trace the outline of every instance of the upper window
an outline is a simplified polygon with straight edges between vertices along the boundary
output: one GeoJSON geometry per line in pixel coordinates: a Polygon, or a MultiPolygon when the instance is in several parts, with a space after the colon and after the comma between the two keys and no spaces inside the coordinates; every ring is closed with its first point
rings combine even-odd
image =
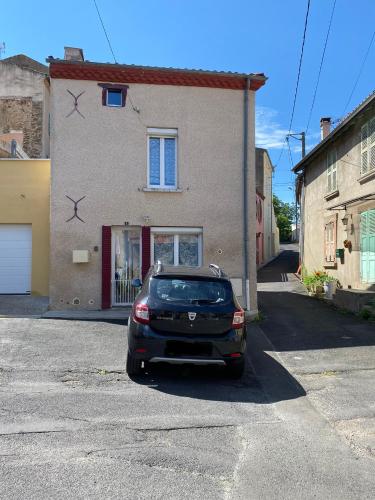
{"type": "Polygon", "coordinates": [[[364,175],[375,169],[375,117],[374,117],[363,125],[361,129],[361,174],[364,175]]]}
{"type": "Polygon", "coordinates": [[[128,85],[117,84],[103,83],[99,83],[98,86],[102,88],[102,105],[110,107],[125,107],[128,85]]]}
{"type": "Polygon", "coordinates": [[[200,266],[202,262],[202,230],[199,228],[151,228],[151,234],[152,246],[151,250],[153,262],[161,261],[164,265],[177,265],[194,267],[195,266],[200,266]]]}
{"type": "Polygon", "coordinates": [[[333,150],[328,153],[327,158],[327,192],[330,193],[337,190],[338,189],[337,176],[337,157],[336,150],[333,150]]]}
{"type": "Polygon", "coordinates": [[[107,106],[116,106],[121,107],[122,105],[122,98],[123,100],[122,91],[119,89],[107,89],[107,92],[106,101],[107,106]]]}
{"type": "Polygon", "coordinates": [[[177,129],[156,129],[148,128],[148,187],[152,188],[177,189],[177,129]]]}

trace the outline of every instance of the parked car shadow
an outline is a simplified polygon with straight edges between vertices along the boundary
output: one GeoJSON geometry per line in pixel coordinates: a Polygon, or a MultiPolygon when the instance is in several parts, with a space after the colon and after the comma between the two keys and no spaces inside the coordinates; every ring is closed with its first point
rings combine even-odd
{"type": "Polygon", "coordinates": [[[263,404],[267,404],[279,401],[293,399],[306,395],[304,389],[279,362],[263,350],[263,341],[256,328],[250,328],[248,339],[248,363],[246,372],[240,380],[233,380],[229,378],[224,367],[202,367],[187,365],[149,364],[143,375],[132,378],[136,383],[146,385],[155,390],[168,394],[195,399],[263,404]]]}

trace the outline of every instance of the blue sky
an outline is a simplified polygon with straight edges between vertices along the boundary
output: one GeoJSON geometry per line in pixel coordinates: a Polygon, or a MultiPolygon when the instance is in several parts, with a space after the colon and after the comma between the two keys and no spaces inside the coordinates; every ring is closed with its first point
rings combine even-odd
{"type": "MultiPolygon", "coordinates": [[[[257,94],[257,143],[268,148],[274,163],[279,159],[281,145],[288,130],[295,87],[307,0],[161,0],[97,0],[105,24],[117,59],[121,63],[210,69],[246,72],[264,72],[269,78],[267,84],[257,94]]],[[[86,58],[92,61],[112,62],[112,57],[96,13],[93,0],[69,0],[54,2],[43,0],[18,0],[16,12],[11,2],[2,2],[0,23],[0,42],[4,41],[6,45],[5,57],[22,52],[44,63],[45,56],[63,57],[63,45],[83,47],[86,58]]],[[[374,30],[375,0],[337,0],[330,36],[307,141],[308,148],[319,142],[319,121],[321,116],[342,117],[362,61],[374,30]]],[[[311,104],[331,11],[334,0],[311,0],[311,4],[300,84],[292,130],[298,132],[305,129],[311,104]]],[[[347,111],[351,110],[375,88],[375,41],[347,111]]],[[[275,172],[274,185],[275,191],[284,201],[292,200],[290,164],[289,156],[285,150],[275,172]]],[[[291,144],[293,162],[297,162],[300,156],[300,143],[294,140],[291,144]]]]}

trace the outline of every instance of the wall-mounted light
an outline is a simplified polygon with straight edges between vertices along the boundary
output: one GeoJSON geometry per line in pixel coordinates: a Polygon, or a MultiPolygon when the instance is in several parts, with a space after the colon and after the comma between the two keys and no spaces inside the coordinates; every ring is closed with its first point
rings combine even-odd
{"type": "Polygon", "coordinates": [[[148,224],[150,221],[150,216],[148,215],[144,215],[143,218],[146,224],[148,224]]]}

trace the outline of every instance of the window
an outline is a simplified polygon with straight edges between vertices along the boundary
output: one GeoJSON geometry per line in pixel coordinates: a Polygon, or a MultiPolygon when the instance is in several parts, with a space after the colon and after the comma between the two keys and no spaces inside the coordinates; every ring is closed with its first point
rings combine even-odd
{"type": "Polygon", "coordinates": [[[102,88],[102,105],[109,107],[125,107],[128,86],[126,85],[119,84],[99,83],[98,86],[102,88]]]}
{"type": "Polygon", "coordinates": [[[334,267],[336,264],[336,242],[337,238],[336,236],[337,228],[336,217],[326,222],[324,230],[324,263],[325,267],[334,267]]]}
{"type": "Polygon", "coordinates": [[[231,286],[229,282],[213,279],[171,278],[162,276],[158,276],[151,281],[151,296],[155,297],[162,302],[170,303],[191,304],[229,304],[232,300],[233,294],[231,286]]]}
{"type": "Polygon", "coordinates": [[[122,106],[122,91],[119,89],[107,89],[107,106],[122,106]]]}
{"type": "Polygon", "coordinates": [[[148,129],[148,187],[152,188],[171,189],[177,189],[177,129],[148,129]]]}
{"type": "Polygon", "coordinates": [[[151,228],[151,242],[152,246],[151,251],[151,257],[153,262],[160,260],[163,264],[170,265],[178,265],[194,267],[202,265],[202,230],[199,228],[151,228]]]}
{"type": "Polygon", "coordinates": [[[338,189],[337,176],[337,157],[336,150],[332,150],[334,151],[329,152],[327,156],[327,192],[330,193],[337,190],[338,189]]]}
{"type": "Polygon", "coordinates": [[[375,117],[374,117],[361,127],[361,175],[364,175],[370,172],[375,170],[375,117]]]}

